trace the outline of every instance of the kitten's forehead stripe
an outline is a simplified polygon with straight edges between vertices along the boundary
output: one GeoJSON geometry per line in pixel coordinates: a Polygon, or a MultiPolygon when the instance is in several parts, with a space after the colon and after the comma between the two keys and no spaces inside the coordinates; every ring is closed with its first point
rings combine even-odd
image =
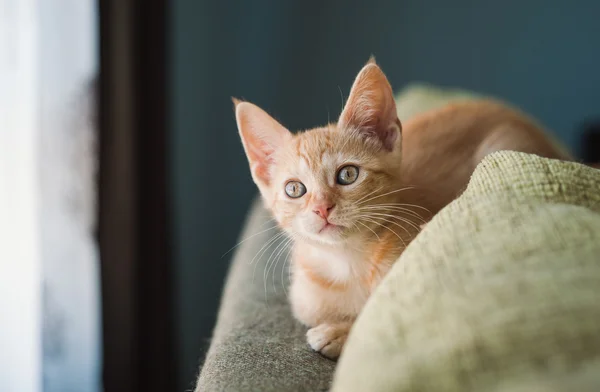
{"type": "Polygon", "coordinates": [[[327,153],[333,151],[335,143],[332,141],[336,135],[335,131],[331,129],[331,125],[326,128],[321,128],[313,130],[309,132],[302,133],[297,136],[296,153],[298,156],[305,159],[311,171],[315,172],[321,167],[327,153]]]}
{"type": "Polygon", "coordinates": [[[321,161],[324,168],[326,168],[323,174],[324,176],[324,180],[328,185],[333,186],[335,183],[335,174],[334,172],[336,168],[337,164],[335,155],[334,157],[330,152],[325,153],[324,151],[324,155],[321,161]]]}
{"type": "Polygon", "coordinates": [[[324,148],[322,148],[319,155],[319,160],[322,161],[324,160],[324,156],[327,151],[328,153],[328,148],[326,147],[324,148]]]}
{"type": "Polygon", "coordinates": [[[307,168],[308,167],[311,171],[314,171],[314,168],[312,164],[312,160],[310,158],[310,151],[307,151],[307,147],[308,147],[305,142],[306,139],[303,136],[299,137],[296,146],[296,153],[299,158],[300,158],[300,162],[303,162],[307,168]]]}
{"type": "Polygon", "coordinates": [[[301,156],[299,160],[299,169],[300,173],[305,173],[310,170],[309,169],[308,160],[304,157],[301,156]]]}

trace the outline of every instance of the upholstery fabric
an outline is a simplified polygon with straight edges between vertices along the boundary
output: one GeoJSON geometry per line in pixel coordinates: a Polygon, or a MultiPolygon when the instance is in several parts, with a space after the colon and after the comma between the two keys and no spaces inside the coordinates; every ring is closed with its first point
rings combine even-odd
{"type": "Polygon", "coordinates": [[[599,391],[600,384],[600,171],[576,163],[555,161],[515,152],[498,152],[487,157],[477,168],[465,193],[439,213],[409,246],[370,299],[353,328],[335,374],[333,391],[512,391],[599,391]]]}

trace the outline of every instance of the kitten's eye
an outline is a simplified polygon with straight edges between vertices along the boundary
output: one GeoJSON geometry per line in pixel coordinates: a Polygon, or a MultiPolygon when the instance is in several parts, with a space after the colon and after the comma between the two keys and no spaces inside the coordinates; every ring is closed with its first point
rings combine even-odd
{"type": "Polygon", "coordinates": [[[337,182],[342,185],[348,185],[353,183],[357,180],[359,172],[358,167],[351,165],[342,167],[338,172],[337,177],[337,182]]]}
{"type": "Polygon", "coordinates": [[[289,181],[285,186],[285,191],[287,195],[291,198],[298,198],[302,196],[306,193],[306,187],[301,182],[297,181],[289,181]]]}

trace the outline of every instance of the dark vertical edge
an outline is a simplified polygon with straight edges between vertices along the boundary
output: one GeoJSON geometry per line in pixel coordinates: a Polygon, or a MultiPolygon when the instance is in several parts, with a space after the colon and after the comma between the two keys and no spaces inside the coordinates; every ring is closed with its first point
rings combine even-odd
{"type": "Polygon", "coordinates": [[[600,163],[600,119],[594,119],[586,122],[583,127],[581,146],[582,158],[584,163],[599,165],[600,163]]]}
{"type": "Polygon", "coordinates": [[[136,15],[138,22],[136,27],[135,64],[137,116],[136,139],[139,147],[137,184],[140,194],[138,209],[139,236],[138,240],[139,262],[136,269],[139,279],[138,293],[139,305],[137,309],[138,328],[137,335],[140,359],[139,368],[141,391],[172,391],[176,389],[175,378],[176,363],[174,354],[173,313],[173,275],[171,257],[171,242],[169,161],[168,102],[168,21],[169,9],[167,0],[136,0],[136,15]]]}
{"type": "Polygon", "coordinates": [[[137,240],[138,236],[137,213],[136,161],[137,147],[133,130],[136,123],[134,108],[133,59],[131,54],[134,22],[131,0],[99,0],[100,43],[99,106],[99,150],[98,241],[99,245],[102,301],[103,389],[107,392],[139,390],[139,381],[136,332],[138,322],[136,313],[137,301],[135,289],[137,282],[135,266],[138,259],[137,240]]]}
{"type": "Polygon", "coordinates": [[[173,317],[168,166],[168,126],[167,77],[168,9],[167,0],[100,0],[99,4],[100,22],[99,129],[99,208],[98,239],[100,248],[103,332],[103,382],[105,391],[175,391],[175,362],[172,325],[173,317]]]}

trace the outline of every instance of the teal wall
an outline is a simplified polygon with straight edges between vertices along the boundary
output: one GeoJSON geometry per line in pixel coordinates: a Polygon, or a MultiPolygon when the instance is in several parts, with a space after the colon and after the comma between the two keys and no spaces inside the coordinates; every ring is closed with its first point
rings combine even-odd
{"type": "Polygon", "coordinates": [[[190,387],[212,329],[228,259],[221,257],[236,241],[247,207],[255,192],[235,126],[230,96],[244,97],[266,108],[291,129],[307,128],[337,117],[341,106],[339,87],[346,97],[354,76],[372,52],[397,89],[414,80],[472,89],[504,98],[534,115],[572,147],[579,141],[578,127],[583,120],[600,112],[600,22],[600,2],[591,0],[565,1],[473,1],[419,0],[361,2],[360,6],[350,7],[346,1],[214,1],[174,0],[172,13],[173,35],[172,71],[173,179],[175,224],[177,337],[179,348],[181,390],[190,387]]]}

